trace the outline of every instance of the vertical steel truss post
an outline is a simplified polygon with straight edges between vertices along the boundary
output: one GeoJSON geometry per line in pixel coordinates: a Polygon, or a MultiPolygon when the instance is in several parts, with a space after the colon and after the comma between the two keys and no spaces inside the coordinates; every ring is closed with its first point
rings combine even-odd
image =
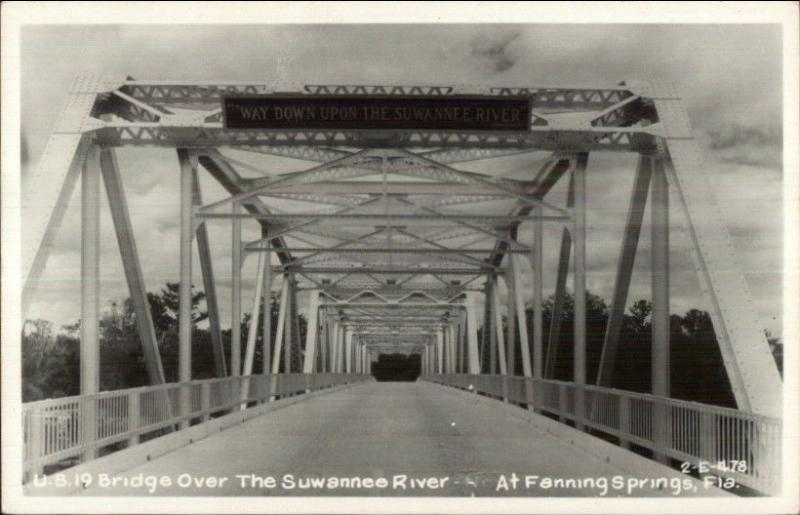
{"type": "Polygon", "coordinates": [[[338,370],[339,373],[345,373],[345,358],[347,338],[347,328],[343,322],[340,326],[340,337],[337,356],[338,370]]]}
{"type": "Polygon", "coordinates": [[[456,373],[455,346],[456,328],[454,320],[446,329],[447,356],[446,361],[447,369],[447,373],[451,374],[456,373]]]}
{"type": "Polygon", "coordinates": [[[625,310],[641,229],[650,183],[652,168],[652,159],[648,156],[640,155],[630,201],[617,270],[614,291],[604,338],[602,353],[600,359],[596,383],[599,386],[611,386],[620,333],[625,310]]]}
{"type": "Polygon", "coordinates": [[[455,368],[453,365],[453,352],[454,348],[452,340],[453,340],[453,325],[451,322],[445,329],[445,348],[446,352],[445,357],[445,367],[446,373],[450,374],[455,372],[455,368]]]}
{"type": "MultiPolygon", "coordinates": [[[[205,294],[211,341],[217,377],[223,377],[227,375],[227,368],[222,339],[218,302],[216,291],[216,283],[213,268],[206,221],[202,220],[198,223],[196,230],[196,237],[205,294]]],[[[190,161],[193,171],[193,201],[196,208],[202,205],[202,195],[199,182],[198,171],[194,158],[190,157],[190,161]]],[[[179,158],[182,160],[187,158],[186,153],[179,152],[179,158]]]]}
{"type": "Polygon", "coordinates": [[[460,318],[456,320],[453,330],[453,367],[454,373],[461,373],[460,362],[461,328],[460,318]]]}
{"type": "Polygon", "coordinates": [[[268,264],[266,259],[264,259],[265,253],[259,253],[257,264],[257,272],[250,320],[249,321],[244,364],[242,375],[249,376],[253,374],[253,369],[255,350],[259,323],[261,317],[260,308],[262,293],[264,273],[264,269],[268,264]]]}
{"type": "Polygon", "coordinates": [[[435,374],[435,369],[433,364],[435,361],[435,350],[434,345],[429,342],[425,348],[425,355],[426,359],[424,360],[425,366],[425,374],[435,374]]]}
{"type": "Polygon", "coordinates": [[[483,322],[481,332],[481,338],[479,344],[479,354],[481,373],[491,373],[491,355],[493,351],[491,343],[491,322],[492,318],[491,311],[491,303],[489,300],[491,297],[491,280],[487,274],[483,289],[483,296],[484,300],[483,307],[483,322]]]}
{"type": "Polygon", "coordinates": [[[488,351],[489,355],[488,370],[488,374],[495,374],[497,367],[497,339],[495,329],[495,320],[494,297],[495,283],[496,281],[494,273],[487,276],[485,301],[486,305],[486,317],[484,321],[484,333],[487,333],[488,339],[488,351]]]}
{"type": "Polygon", "coordinates": [[[460,322],[457,318],[454,323],[452,335],[453,355],[452,354],[453,368],[453,373],[460,373],[461,371],[459,366],[460,350],[459,348],[460,344],[460,322]]]}
{"type": "Polygon", "coordinates": [[[360,369],[359,358],[360,357],[359,350],[360,348],[358,334],[355,334],[353,340],[353,348],[352,352],[353,356],[353,373],[357,374],[360,373],[360,369]]]}
{"type": "Polygon", "coordinates": [[[231,318],[231,376],[239,376],[241,373],[241,311],[242,265],[242,230],[241,218],[236,217],[241,213],[241,204],[234,202],[231,209],[234,216],[232,219],[232,241],[231,245],[232,251],[231,275],[232,279],[231,318]]]}
{"type": "Polygon", "coordinates": [[[293,369],[292,364],[293,340],[295,335],[294,326],[293,292],[294,286],[292,274],[285,275],[286,291],[286,302],[284,322],[284,351],[283,355],[284,359],[284,373],[292,373],[293,369]]]}
{"type": "Polygon", "coordinates": [[[477,309],[475,296],[475,292],[468,292],[466,300],[466,321],[467,343],[468,374],[481,374],[480,357],[478,347],[478,332],[477,309]]]}
{"type": "Polygon", "coordinates": [[[506,355],[505,335],[503,330],[502,315],[500,307],[500,297],[498,284],[495,278],[495,284],[493,288],[493,296],[492,300],[493,308],[495,333],[497,341],[497,361],[499,368],[499,373],[502,375],[508,375],[506,355]]]}
{"type": "Polygon", "coordinates": [[[330,372],[328,356],[329,352],[329,333],[328,329],[329,323],[326,308],[320,308],[320,328],[319,351],[319,371],[323,373],[330,372]]]}
{"type": "Polygon", "coordinates": [[[340,326],[338,322],[334,322],[332,331],[333,337],[333,345],[331,355],[332,360],[331,363],[331,371],[334,373],[340,373],[339,362],[339,350],[341,337],[340,330],[340,326]]]}
{"type": "Polygon", "coordinates": [[[461,328],[460,319],[458,317],[453,328],[452,338],[453,350],[453,373],[461,373],[459,358],[460,358],[461,332],[461,328]]]}
{"type": "Polygon", "coordinates": [[[445,374],[449,373],[449,362],[447,358],[448,354],[448,346],[447,328],[445,324],[440,328],[442,345],[441,347],[442,351],[440,357],[440,373],[445,374]]]}
{"type": "Polygon", "coordinates": [[[349,374],[352,373],[352,345],[353,331],[350,329],[345,329],[345,336],[345,373],[349,374]]]}
{"type": "MultiPolygon", "coordinates": [[[[180,202],[180,264],[179,313],[179,353],[178,382],[187,382],[191,380],[192,309],[192,269],[193,235],[194,231],[193,222],[193,169],[187,159],[181,159],[180,202]]],[[[180,392],[180,415],[185,416],[191,412],[191,404],[190,389],[182,388],[180,392]]],[[[189,420],[183,420],[180,424],[182,428],[188,426],[189,420]]]]}
{"type": "MultiPolygon", "coordinates": [[[[92,149],[83,165],[81,184],[81,301],[80,352],[80,395],[89,395],[98,393],[100,384],[99,369],[99,305],[100,283],[100,174],[97,149],[92,149]]],[[[94,442],[96,438],[96,407],[93,402],[84,403],[85,410],[81,415],[82,427],[81,431],[84,442],[94,442]]],[[[95,449],[84,452],[83,460],[93,459],[96,455],[95,449]]]]}
{"type": "Polygon", "coordinates": [[[337,331],[338,331],[334,316],[332,313],[328,318],[327,336],[328,342],[328,372],[335,373],[336,357],[337,331]]]}
{"type": "Polygon", "coordinates": [[[297,296],[297,280],[295,274],[291,274],[291,294],[290,298],[291,304],[291,321],[292,325],[291,356],[291,369],[297,372],[301,371],[303,366],[301,351],[299,315],[297,296]]]}
{"type": "MultiPolygon", "coordinates": [[[[658,159],[653,163],[652,178],[651,234],[652,292],[653,305],[652,312],[652,348],[651,359],[652,395],[670,398],[670,348],[669,271],[669,191],[663,160],[658,159]]],[[[669,411],[665,405],[659,405],[654,423],[656,445],[659,450],[668,448],[670,441],[670,420],[669,411]]],[[[656,455],[660,461],[667,462],[667,456],[657,451],[656,455]]]]}
{"type": "MultiPolygon", "coordinates": [[[[577,158],[574,173],[574,193],[575,197],[574,218],[574,231],[573,235],[575,251],[574,268],[574,324],[573,381],[579,385],[586,385],[586,281],[585,276],[586,262],[586,169],[588,158],[588,153],[580,153],[577,158]]],[[[577,389],[575,401],[576,427],[581,430],[585,406],[582,389],[577,389]]]]}
{"type": "Polygon", "coordinates": [[[534,211],[536,218],[533,222],[534,229],[533,240],[533,248],[531,258],[531,265],[533,273],[533,360],[533,377],[536,379],[541,379],[543,370],[543,330],[542,313],[543,291],[543,223],[541,219],[542,211],[542,207],[535,207],[534,211]]]}
{"type": "Polygon", "coordinates": [[[319,290],[312,290],[309,295],[308,320],[306,336],[304,361],[303,366],[303,373],[308,374],[313,373],[317,359],[317,349],[318,331],[319,323],[318,319],[319,303],[319,290]]]}
{"type": "Polygon", "coordinates": [[[102,172],[111,213],[130,296],[134,309],[138,335],[140,339],[150,384],[163,384],[165,380],[152,316],[147,298],[147,294],[125,194],[119,170],[113,149],[104,148],[100,152],[100,168],[102,172]]]}
{"type": "Polygon", "coordinates": [[[338,327],[338,339],[337,346],[336,361],[337,373],[344,373],[344,358],[346,343],[346,328],[344,324],[340,323],[338,327]]]}
{"type": "Polygon", "coordinates": [[[516,376],[516,338],[517,332],[516,328],[517,320],[516,300],[515,287],[513,275],[513,263],[512,254],[507,255],[508,264],[505,280],[508,292],[507,321],[508,325],[507,330],[507,350],[506,354],[507,362],[507,374],[511,376],[516,376]]]}
{"type": "Polygon", "coordinates": [[[439,374],[444,374],[443,363],[444,341],[444,328],[439,328],[436,332],[437,360],[437,364],[435,372],[439,374]]]}
{"type": "Polygon", "coordinates": [[[517,322],[519,334],[520,350],[520,355],[522,363],[522,369],[523,375],[526,379],[526,406],[532,410],[534,399],[533,385],[530,379],[532,375],[530,352],[530,342],[528,337],[527,320],[523,296],[522,271],[522,267],[520,261],[521,257],[510,253],[509,257],[511,266],[509,270],[511,274],[510,282],[513,282],[514,301],[517,317],[517,322]]]}
{"type": "MultiPolygon", "coordinates": [[[[264,253],[259,255],[257,266],[257,274],[250,321],[249,320],[244,366],[242,376],[253,376],[253,371],[254,359],[258,329],[260,320],[260,308],[262,293],[264,273],[264,268],[268,266],[268,255],[264,253]]],[[[241,391],[242,409],[246,408],[246,401],[250,392],[250,379],[247,379],[243,386],[241,391]]]]}
{"type": "MultiPolygon", "coordinates": [[[[271,367],[272,337],[272,296],[271,296],[273,277],[271,263],[271,254],[267,252],[265,260],[264,272],[263,301],[264,310],[262,320],[262,374],[269,374],[271,367]]],[[[267,238],[263,244],[269,249],[270,243],[267,238]]]]}
{"type": "Polygon", "coordinates": [[[466,308],[464,309],[460,315],[459,321],[458,358],[459,373],[467,373],[467,351],[468,333],[466,308]]]}
{"type": "Polygon", "coordinates": [[[274,349],[274,353],[272,361],[272,374],[278,374],[280,369],[282,351],[285,345],[285,339],[284,335],[285,329],[286,310],[288,293],[288,281],[285,275],[282,276],[282,283],[278,319],[276,329],[276,333],[274,349]]]}
{"type": "Polygon", "coordinates": [[[350,353],[352,354],[353,358],[353,368],[351,369],[351,373],[357,374],[358,372],[358,333],[353,332],[353,347],[350,353]]]}
{"type": "Polygon", "coordinates": [[[528,337],[527,319],[525,309],[525,305],[523,297],[522,270],[520,261],[520,257],[512,254],[510,258],[513,265],[511,268],[512,280],[514,284],[514,300],[517,316],[521,354],[523,377],[532,377],[530,353],[530,341],[528,337]]]}
{"type": "Polygon", "coordinates": [[[358,333],[355,333],[353,339],[353,347],[352,351],[353,357],[353,373],[356,374],[360,373],[360,365],[359,361],[360,355],[360,350],[359,337],[358,333]]]}

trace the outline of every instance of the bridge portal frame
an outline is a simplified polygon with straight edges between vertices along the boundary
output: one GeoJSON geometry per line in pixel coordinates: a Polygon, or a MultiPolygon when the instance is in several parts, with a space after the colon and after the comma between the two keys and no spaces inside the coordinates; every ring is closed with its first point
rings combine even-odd
{"type": "MultiPolygon", "coordinates": [[[[370,277],[375,286],[360,289],[359,295],[381,288],[390,291],[424,275],[451,291],[421,294],[429,300],[414,307],[438,310],[441,315],[413,345],[424,350],[426,368],[446,372],[515,374],[518,348],[524,377],[551,378],[558,350],[555,346],[571,260],[575,292],[586,292],[586,171],[590,152],[635,152],[640,158],[631,198],[597,384],[609,385],[648,191],[652,208],[653,394],[669,397],[669,191],[683,217],[700,280],[712,303],[711,316],[737,403],[742,411],[781,416],[781,382],[703,168],[680,96],[667,86],[639,83],[600,87],[503,87],[311,85],[294,86],[231,82],[195,83],[77,78],[38,169],[38,177],[61,184],[56,192],[35,192],[37,204],[53,208],[48,221],[34,229],[39,246],[24,275],[23,314],[27,311],[78,176],[82,177],[82,274],[81,383],[83,395],[97,392],[98,350],[99,179],[102,171],[151,382],[164,382],[137,250],[114,151],[118,147],[163,147],[176,149],[180,171],[180,309],[179,382],[191,380],[191,272],[195,241],[207,296],[217,375],[227,374],[206,224],[213,219],[230,219],[232,228],[232,376],[251,372],[258,317],[249,326],[244,367],[241,362],[241,269],[247,255],[261,254],[253,312],[264,303],[262,327],[270,327],[272,281],[282,278],[276,350],[270,355],[270,338],[264,338],[263,370],[285,370],[370,370],[370,357],[390,344],[370,343],[369,331],[347,320],[347,312],[373,308],[336,295],[336,287],[356,275],[370,277]],[[529,98],[533,111],[529,130],[520,132],[305,130],[232,131],[223,127],[220,100],[224,94],[268,95],[286,91],[312,95],[451,95],[465,93],[529,98]],[[553,321],[548,342],[542,340],[542,223],[563,224],[553,321]],[[530,181],[457,170],[455,164],[535,151],[550,151],[530,181]],[[408,230],[397,222],[422,227],[445,223],[493,242],[492,248],[456,248],[440,243],[447,238],[408,230]],[[312,167],[280,176],[224,153],[231,149],[309,161],[312,167]],[[339,236],[334,244],[287,245],[288,239],[320,235],[311,228],[321,220],[370,227],[371,232],[339,236]],[[480,216],[445,211],[449,206],[512,199],[515,207],[505,215],[480,216]],[[307,335],[304,362],[300,362],[297,292],[314,289],[309,307],[314,326],[307,335]],[[404,264],[343,266],[332,258],[386,253],[417,256],[404,264]],[[525,318],[521,257],[527,257],[533,270],[533,332],[530,352],[525,318]],[[225,188],[230,197],[204,205],[199,189],[198,173],[205,170],[225,188]],[[327,210],[287,213],[274,212],[263,197],[334,206],[327,210]],[[488,339],[479,343],[476,293],[466,286],[483,279],[488,339]],[[406,215],[362,212],[378,199],[391,199],[410,208],[406,215]],[[550,204],[545,195],[566,175],[571,185],[565,207],[550,204]],[[242,220],[257,219],[263,236],[255,242],[242,242],[242,220]],[[499,283],[504,280],[508,291],[508,333],[503,334],[499,283]],[[591,111],[595,114],[579,122],[559,119],[553,111],[591,111]],[[534,230],[532,246],[519,244],[517,230],[530,221],[534,230]],[[407,195],[430,195],[432,202],[409,202],[407,195]],[[392,238],[415,242],[410,248],[392,245],[392,238]],[[417,181],[389,182],[387,176],[409,177],[417,181]],[[376,235],[387,236],[386,246],[370,242],[376,235]],[[460,283],[448,282],[446,276],[469,276],[460,283]],[[378,173],[384,181],[357,180],[378,173]],[[339,273],[335,283],[320,278],[339,273]],[[428,258],[439,266],[420,266],[428,258]],[[261,176],[245,178],[244,170],[261,176]]],[[[575,295],[574,382],[585,385],[585,295],[575,295]]],[[[386,296],[380,311],[410,308],[386,296]]]]}

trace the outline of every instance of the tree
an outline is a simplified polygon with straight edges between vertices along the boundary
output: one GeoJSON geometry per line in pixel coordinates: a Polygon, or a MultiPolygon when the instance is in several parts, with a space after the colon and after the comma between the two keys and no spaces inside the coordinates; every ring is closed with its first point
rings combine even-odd
{"type": "Polygon", "coordinates": [[[79,391],[79,342],[74,336],[78,326],[64,326],[68,333],[54,336],[51,322],[40,319],[36,320],[26,320],[21,337],[22,343],[22,392],[23,402],[70,395],[76,395],[79,391]]]}
{"type": "MultiPolygon", "coordinates": [[[[275,350],[277,326],[279,315],[280,302],[279,293],[273,292],[271,298],[271,336],[270,357],[274,356],[275,350]]],[[[259,320],[257,332],[256,343],[254,354],[253,367],[253,373],[263,373],[261,365],[263,362],[263,325],[259,320]]],[[[240,327],[240,332],[242,339],[240,350],[241,352],[241,362],[243,365],[246,349],[246,343],[251,317],[251,313],[244,313],[240,327]]],[[[294,344],[299,346],[302,360],[302,357],[307,329],[307,319],[301,314],[299,317],[299,335],[293,335],[294,344]]],[[[231,356],[231,330],[224,330],[222,333],[222,338],[229,371],[231,365],[229,357],[231,356]]],[[[282,354],[279,371],[283,372],[284,359],[282,354]]]]}
{"type": "MultiPolygon", "coordinates": [[[[600,353],[602,349],[605,327],[608,317],[608,308],[605,300],[593,293],[586,291],[586,338],[587,382],[593,382],[596,376],[600,353]]],[[[573,380],[573,366],[574,316],[574,298],[572,294],[566,293],[563,299],[561,314],[561,320],[557,345],[557,358],[555,364],[555,378],[561,380],[573,380]]],[[[551,295],[542,305],[543,332],[543,339],[546,348],[550,338],[550,330],[554,312],[555,296],[551,295]]],[[[532,316],[532,310],[526,310],[529,331],[533,331],[532,316]]]]}

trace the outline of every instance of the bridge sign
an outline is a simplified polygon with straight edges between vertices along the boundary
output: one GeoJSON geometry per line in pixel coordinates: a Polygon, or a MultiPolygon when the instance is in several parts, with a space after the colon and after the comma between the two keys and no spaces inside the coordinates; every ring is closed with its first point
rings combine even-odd
{"type": "Polygon", "coordinates": [[[403,96],[327,95],[283,95],[229,96],[222,98],[224,125],[225,129],[327,129],[350,130],[355,129],[382,130],[504,131],[526,131],[530,129],[531,111],[529,98],[486,96],[427,96],[407,95],[403,96]]]}

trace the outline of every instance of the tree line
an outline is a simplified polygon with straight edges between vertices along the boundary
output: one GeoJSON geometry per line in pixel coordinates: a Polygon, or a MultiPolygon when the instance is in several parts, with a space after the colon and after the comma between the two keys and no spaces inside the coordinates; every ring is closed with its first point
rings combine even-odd
{"type": "MultiPolygon", "coordinates": [[[[672,397],[736,407],[708,312],[692,309],[682,315],[672,314],[670,328],[672,397]]],[[[22,402],[79,394],[79,350],[80,322],[64,326],[57,334],[50,321],[26,320],[22,333],[22,402]]],[[[148,385],[148,379],[131,300],[112,303],[101,317],[99,326],[100,362],[100,390],[104,391],[148,385]]],[[[650,388],[651,304],[639,299],[631,305],[624,317],[611,387],[646,393],[650,388]]],[[[157,293],[147,293],[166,381],[176,383],[178,372],[178,283],[168,283],[157,293]]],[[[208,318],[204,292],[192,292],[192,378],[202,379],[216,377],[210,330],[198,326],[208,318]]],[[[587,326],[586,337],[587,383],[595,382],[608,316],[608,306],[602,298],[587,292],[586,313],[587,326]]],[[[571,380],[574,298],[568,294],[564,299],[554,379],[571,380]]],[[[553,296],[543,303],[544,342],[548,342],[553,309],[553,296]]],[[[262,324],[258,324],[254,373],[262,373],[262,324]]],[[[782,344],[778,338],[768,338],[778,367],[782,371],[782,344]]],[[[231,330],[222,330],[222,341],[230,373],[231,330]]],[[[278,298],[274,295],[272,305],[272,337],[273,353],[278,315],[278,298]]],[[[300,314],[300,334],[295,336],[295,346],[304,341],[307,321],[300,314]]],[[[251,314],[245,313],[241,322],[241,334],[246,335],[251,314]]],[[[532,335],[532,309],[526,308],[526,323],[532,335]]],[[[521,374],[521,358],[518,344],[516,360],[517,374],[521,374]]]]}

